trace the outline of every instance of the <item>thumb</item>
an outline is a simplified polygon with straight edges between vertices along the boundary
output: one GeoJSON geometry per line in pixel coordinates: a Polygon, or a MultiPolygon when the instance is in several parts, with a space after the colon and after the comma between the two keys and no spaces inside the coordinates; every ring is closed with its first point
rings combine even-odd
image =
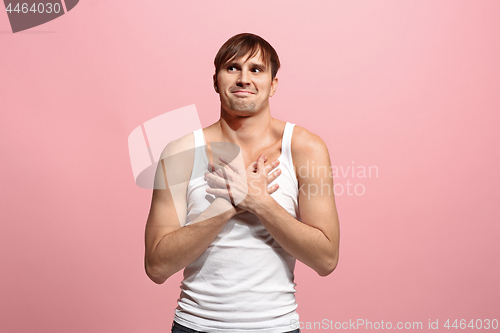
{"type": "Polygon", "coordinates": [[[257,160],[257,171],[263,172],[262,171],[265,169],[265,165],[264,165],[266,158],[262,153],[257,160]]]}

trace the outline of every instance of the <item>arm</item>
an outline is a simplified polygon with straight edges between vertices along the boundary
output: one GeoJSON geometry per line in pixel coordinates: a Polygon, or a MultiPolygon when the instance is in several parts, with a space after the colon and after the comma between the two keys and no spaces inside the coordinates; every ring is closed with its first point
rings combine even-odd
{"type": "Polygon", "coordinates": [[[331,176],[331,165],[328,150],[322,139],[299,126],[295,126],[292,142],[292,155],[296,170],[303,170],[297,174],[299,186],[299,209],[302,222],[295,219],[275,201],[270,198],[266,198],[266,203],[258,206],[255,212],[261,222],[274,238],[289,254],[315,270],[321,276],[325,276],[331,273],[337,266],[339,254],[339,221],[334,198],[333,178],[331,176]],[[303,177],[305,167],[307,171],[303,177]]]}
{"type": "Polygon", "coordinates": [[[191,175],[192,167],[186,168],[186,164],[193,166],[194,152],[193,148],[194,144],[192,134],[168,145],[163,152],[156,173],[152,201],[145,231],[145,269],[149,278],[157,284],[161,284],[173,274],[187,266],[200,256],[216,237],[230,218],[236,214],[236,210],[227,200],[220,198],[215,199],[209,207],[188,226],[184,226],[187,211],[186,204],[186,197],[187,185],[191,175]],[[172,185],[168,186],[168,179],[172,185]]]}
{"type": "MultiPolygon", "coordinates": [[[[302,222],[294,218],[270,196],[268,192],[264,191],[268,183],[264,163],[264,157],[260,156],[257,163],[258,172],[254,173],[247,171],[245,179],[238,175],[243,173],[233,166],[235,173],[228,172],[225,177],[229,180],[232,191],[236,191],[240,188],[244,188],[247,192],[245,199],[238,204],[238,206],[256,215],[262,224],[285,251],[313,269],[321,276],[327,276],[337,267],[339,247],[339,223],[335,203],[333,189],[333,180],[330,173],[331,167],[328,151],[326,146],[320,138],[302,128],[295,126],[292,142],[292,154],[296,170],[307,170],[306,175],[302,176],[303,172],[298,172],[299,194],[299,209],[302,222]]],[[[217,194],[219,190],[209,190],[209,193],[217,194]]]]}

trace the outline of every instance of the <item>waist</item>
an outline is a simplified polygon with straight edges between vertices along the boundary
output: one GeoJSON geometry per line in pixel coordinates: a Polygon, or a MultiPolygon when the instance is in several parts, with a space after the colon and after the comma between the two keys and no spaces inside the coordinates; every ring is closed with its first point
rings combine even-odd
{"type": "MultiPolygon", "coordinates": [[[[271,238],[256,236],[257,230],[249,230],[248,226],[240,225],[235,220],[233,225],[227,223],[228,230],[222,231],[223,237],[217,239],[192,263],[184,269],[184,278],[181,285],[181,294],[176,312],[176,316],[183,318],[189,323],[194,323],[204,327],[226,328],[230,331],[237,328],[245,329],[255,325],[267,329],[286,326],[290,321],[297,319],[295,296],[294,269],[296,260],[285,251],[271,238]],[[246,233],[246,238],[241,239],[231,233],[241,234],[246,233]],[[237,326],[230,326],[235,322],[237,326]],[[238,230],[240,227],[247,230],[238,230]]],[[[280,332],[287,332],[286,328],[280,332]]]]}

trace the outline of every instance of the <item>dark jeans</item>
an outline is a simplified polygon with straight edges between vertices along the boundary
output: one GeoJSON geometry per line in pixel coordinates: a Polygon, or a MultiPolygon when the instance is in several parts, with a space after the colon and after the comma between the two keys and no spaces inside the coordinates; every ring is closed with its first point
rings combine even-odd
{"type": "MultiPolygon", "coordinates": [[[[174,321],[173,323],[171,332],[174,333],[205,333],[203,332],[197,331],[186,327],[177,323],[174,321]]],[[[285,332],[286,333],[300,333],[300,331],[301,330],[297,329],[296,330],[285,332]]]]}

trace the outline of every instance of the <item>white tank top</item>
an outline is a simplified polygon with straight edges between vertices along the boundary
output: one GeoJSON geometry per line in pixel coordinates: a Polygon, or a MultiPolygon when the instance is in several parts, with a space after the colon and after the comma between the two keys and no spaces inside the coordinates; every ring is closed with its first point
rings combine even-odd
{"type": "MultiPolygon", "coordinates": [[[[295,258],[289,255],[272,237],[254,214],[244,212],[230,219],[216,238],[198,258],[184,269],[184,278],[181,284],[181,292],[174,320],[180,324],[197,331],[210,332],[247,333],[251,332],[274,333],[293,331],[293,324],[300,320],[296,311],[294,274],[295,258]]],[[[279,167],[283,173],[272,183],[278,182],[280,188],[270,195],[295,218],[300,219],[298,207],[298,183],[293,166],[291,152],[291,140],[294,124],[286,123],[282,139],[282,147],[279,167]]],[[[204,149],[195,149],[195,155],[192,176],[187,188],[187,226],[200,214],[211,204],[206,198],[208,185],[203,176],[207,169],[208,161],[204,149]]],[[[205,143],[202,129],[194,131],[195,147],[204,147],[205,143]]]]}

